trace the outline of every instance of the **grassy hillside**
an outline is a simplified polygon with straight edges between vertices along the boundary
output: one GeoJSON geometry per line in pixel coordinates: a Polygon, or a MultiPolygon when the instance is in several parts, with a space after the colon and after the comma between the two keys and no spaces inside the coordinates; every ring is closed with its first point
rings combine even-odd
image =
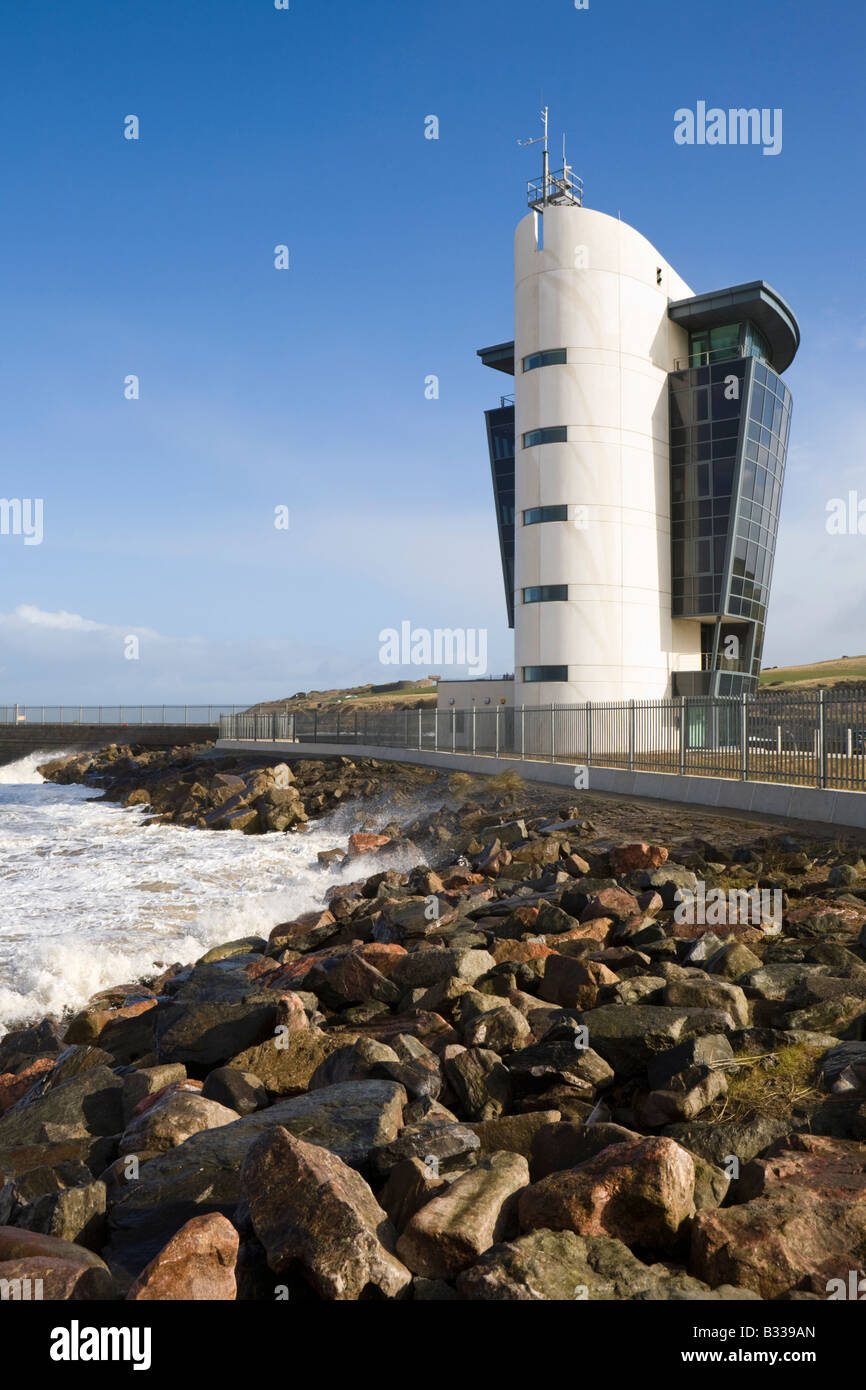
{"type": "Polygon", "coordinates": [[[822,687],[853,687],[866,686],[866,656],[844,656],[837,659],[813,663],[801,666],[766,668],[761,672],[759,682],[761,689],[816,689],[822,687]]]}
{"type": "Polygon", "coordinates": [[[328,711],[336,708],[366,710],[396,710],[435,707],[437,698],[436,678],[430,678],[416,685],[400,682],[383,685],[366,685],[343,689],[301,692],[284,699],[263,702],[250,708],[256,713],[315,711],[328,711]]]}

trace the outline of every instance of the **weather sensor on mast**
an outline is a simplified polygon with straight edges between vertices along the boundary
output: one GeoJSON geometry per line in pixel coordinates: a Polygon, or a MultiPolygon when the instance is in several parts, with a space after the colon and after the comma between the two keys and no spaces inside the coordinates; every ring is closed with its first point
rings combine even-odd
{"type": "Polygon", "coordinates": [[[572,167],[566,161],[565,139],[563,135],[563,167],[551,174],[549,166],[549,146],[548,139],[549,109],[546,105],[541,112],[544,136],[518,141],[519,145],[526,147],[543,143],[543,172],[541,181],[535,180],[528,182],[528,200],[530,208],[542,213],[547,205],[569,205],[582,206],[583,187],[582,180],[574,175],[572,167]]]}

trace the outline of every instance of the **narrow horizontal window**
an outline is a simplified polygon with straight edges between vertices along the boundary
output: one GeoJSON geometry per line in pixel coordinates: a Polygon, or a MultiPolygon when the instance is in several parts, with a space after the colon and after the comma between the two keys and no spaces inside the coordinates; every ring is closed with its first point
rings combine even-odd
{"type": "Polygon", "coordinates": [[[567,442],[567,427],[553,427],[526,432],[523,436],[523,447],[528,448],[538,445],[562,442],[567,442]]]}
{"type": "Polygon", "coordinates": [[[555,349],[536,353],[523,358],[523,368],[524,372],[551,365],[567,364],[567,349],[555,349]]]}
{"type": "Polygon", "coordinates": [[[523,512],[523,525],[529,525],[557,521],[568,521],[568,509],[567,505],[552,505],[528,509],[523,512]]]}
{"type": "Polygon", "coordinates": [[[525,683],[550,682],[566,682],[568,678],[568,665],[545,665],[543,666],[526,666],[523,671],[523,679],[525,683]]]}
{"type": "Polygon", "coordinates": [[[552,601],[568,601],[568,585],[563,583],[558,585],[547,585],[524,588],[523,593],[523,603],[530,603],[552,601]]]}

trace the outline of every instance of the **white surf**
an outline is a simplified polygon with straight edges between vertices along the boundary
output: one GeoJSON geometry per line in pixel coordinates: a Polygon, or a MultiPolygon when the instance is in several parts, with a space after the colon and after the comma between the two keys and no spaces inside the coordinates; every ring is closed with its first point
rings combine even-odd
{"type": "Polygon", "coordinates": [[[98,801],[99,790],[43,782],[35,767],[59,753],[47,750],[0,768],[0,1033],[50,1014],[59,1015],[81,1006],[95,991],[152,973],[162,965],[191,962],[212,946],[243,935],[267,936],[272,927],[320,904],[328,885],[364,874],[357,864],[344,871],[319,869],[317,851],[343,844],[367,812],[360,806],[342,808],[303,834],[245,836],[239,832],[213,832],[144,824],[147,812],[98,801]]]}

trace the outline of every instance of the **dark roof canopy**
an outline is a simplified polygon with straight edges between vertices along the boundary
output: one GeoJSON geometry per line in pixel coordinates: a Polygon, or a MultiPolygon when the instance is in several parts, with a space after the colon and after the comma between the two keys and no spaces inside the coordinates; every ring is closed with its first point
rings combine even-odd
{"type": "Polygon", "coordinates": [[[719,326],[748,319],[757,326],[769,343],[772,367],[781,374],[792,362],[800,343],[800,330],[793,312],[780,295],[764,282],[760,280],[669,303],[669,316],[690,331],[719,326]]]}
{"type": "Polygon", "coordinates": [[[477,354],[485,365],[513,376],[515,368],[514,361],[514,341],[499,344],[479,350],[477,354]]]}

